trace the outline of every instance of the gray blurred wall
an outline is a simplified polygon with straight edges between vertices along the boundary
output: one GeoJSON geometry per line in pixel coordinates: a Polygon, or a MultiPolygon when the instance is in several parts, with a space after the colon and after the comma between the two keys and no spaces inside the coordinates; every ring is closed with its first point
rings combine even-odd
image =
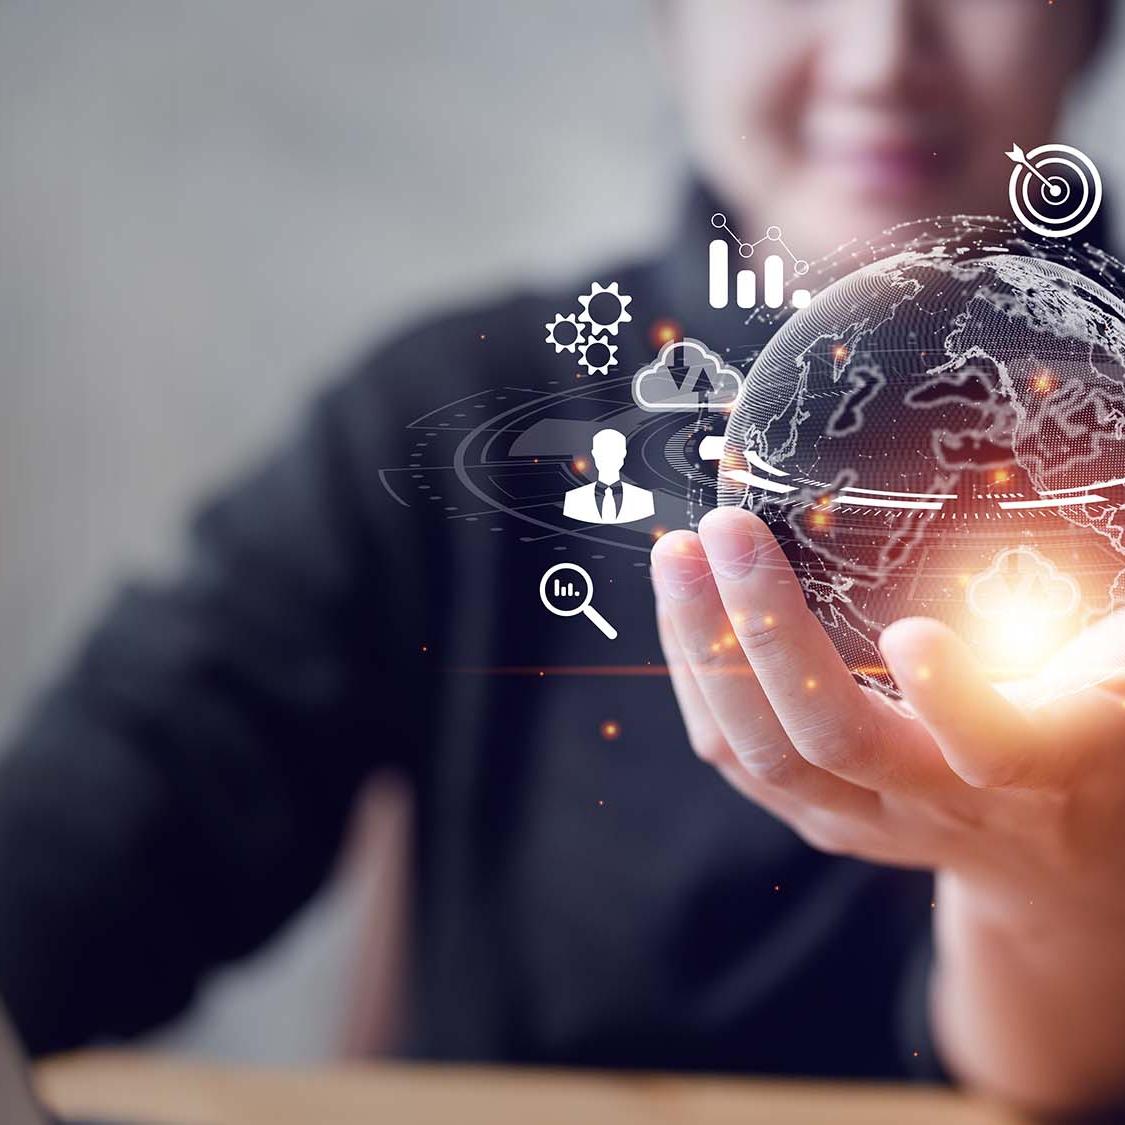
{"type": "MultiPolygon", "coordinates": [[[[284,2],[280,0],[0,0],[0,731],[5,730],[121,576],[173,557],[185,507],[276,437],[309,392],[373,337],[446,301],[478,300],[522,278],[546,277],[642,244],[659,226],[676,146],[649,69],[643,2],[528,4],[490,0],[284,2]]],[[[349,890],[331,888],[272,950],[208,989],[198,1012],[159,1042],[243,1059],[317,1058],[327,1051],[339,1019],[340,977],[355,938],[349,890]]]]}
{"type": "MultiPolygon", "coordinates": [[[[373,336],[441,301],[477,298],[518,279],[546,277],[643,245],[659,228],[674,188],[679,146],[650,53],[644,0],[519,3],[514,0],[336,0],[314,4],[258,0],[0,0],[0,731],[9,729],[27,699],[122,574],[159,565],[173,554],[184,508],[275,436],[307,393],[373,336]]],[[[326,891],[266,953],[212,983],[195,1012],[157,1042],[195,1051],[273,1060],[322,1058],[339,1017],[341,969],[356,935],[350,891],[339,884],[326,891]]],[[[1080,107],[1068,138],[1089,145],[1110,179],[1125,184],[1120,115],[1125,75],[1114,52],[1099,89],[1080,107]]]]}

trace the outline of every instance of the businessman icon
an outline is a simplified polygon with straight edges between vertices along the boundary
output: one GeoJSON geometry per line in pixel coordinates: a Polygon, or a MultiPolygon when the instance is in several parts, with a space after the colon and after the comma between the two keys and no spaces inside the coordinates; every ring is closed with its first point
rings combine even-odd
{"type": "Polygon", "coordinates": [[[611,524],[631,523],[654,515],[653,493],[621,480],[621,469],[626,458],[627,446],[625,435],[614,429],[603,429],[594,435],[591,452],[598,475],[596,482],[567,491],[564,501],[564,515],[575,520],[588,523],[611,524]]]}

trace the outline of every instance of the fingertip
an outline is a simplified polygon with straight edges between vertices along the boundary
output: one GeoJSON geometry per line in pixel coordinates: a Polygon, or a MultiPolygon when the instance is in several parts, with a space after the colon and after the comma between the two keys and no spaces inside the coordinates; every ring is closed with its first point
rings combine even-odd
{"type": "Polygon", "coordinates": [[[651,556],[654,560],[672,556],[678,556],[699,550],[699,536],[694,532],[684,529],[674,529],[663,534],[655,541],[650,551],[651,556]]]}
{"type": "Polygon", "coordinates": [[[703,590],[710,577],[710,567],[698,535],[690,531],[678,529],[661,536],[652,547],[650,553],[654,583],[658,588],[658,595],[667,595],[679,602],[690,600],[703,590]]]}
{"type": "Polygon", "coordinates": [[[878,645],[888,667],[903,690],[909,685],[927,685],[953,664],[973,666],[975,661],[966,646],[949,627],[931,618],[913,617],[898,620],[885,628],[879,638],[878,645]]]}
{"type": "Polygon", "coordinates": [[[764,521],[747,510],[739,508],[720,508],[707,513],[700,523],[700,537],[713,567],[720,577],[733,581],[745,578],[758,566],[772,537],[764,521]]]}
{"type": "Polygon", "coordinates": [[[701,533],[729,529],[751,530],[755,532],[768,526],[759,516],[746,508],[735,506],[727,506],[709,509],[700,520],[699,527],[701,533]]]}
{"type": "Polygon", "coordinates": [[[896,649],[917,646],[924,646],[956,636],[948,626],[932,618],[918,616],[899,619],[884,628],[879,639],[880,649],[889,648],[896,649]]]}
{"type": "Polygon", "coordinates": [[[1027,751],[1032,742],[1030,729],[1015,706],[992,684],[974,653],[952,629],[934,619],[912,618],[899,621],[885,629],[879,641],[883,657],[905,699],[936,740],[947,763],[962,780],[975,788],[1000,788],[1032,776],[1027,751]]]}

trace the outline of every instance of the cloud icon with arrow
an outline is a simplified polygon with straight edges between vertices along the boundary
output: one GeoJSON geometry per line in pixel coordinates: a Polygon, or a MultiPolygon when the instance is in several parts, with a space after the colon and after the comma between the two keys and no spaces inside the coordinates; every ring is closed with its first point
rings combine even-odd
{"type": "Polygon", "coordinates": [[[702,409],[728,410],[733,407],[743,384],[743,375],[698,341],[689,338],[681,341],[672,341],[664,345],[655,361],[637,371],[632,382],[632,398],[641,409],[654,412],[663,411],[697,412],[702,409]]]}
{"type": "Polygon", "coordinates": [[[980,618],[993,621],[1005,619],[1013,613],[1038,620],[1052,620],[1066,617],[1076,609],[1081,597],[1078,585],[1073,578],[1062,572],[1050,561],[1031,548],[1022,546],[1000,550],[986,570],[976,575],[969,583],[966,591],[970,609],[980,618]]]}

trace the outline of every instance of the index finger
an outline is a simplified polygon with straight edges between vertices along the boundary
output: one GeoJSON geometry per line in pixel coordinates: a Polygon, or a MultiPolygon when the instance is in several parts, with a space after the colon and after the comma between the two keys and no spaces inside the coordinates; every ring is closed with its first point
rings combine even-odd
{"type": "Polygon", "coordinates": [[[841,777],[870,789],[889,790],[954,784],[957,780],[934,745],[928,754],[925,739],[890,745],[886,733],[887,715],[872,707],[814,614],[809,610],[802,590],[779,544],[763,521],[746,510],[725,507],[706,514],[698,528],[734,632],[774,710],[800,756],[841,777]]]}

